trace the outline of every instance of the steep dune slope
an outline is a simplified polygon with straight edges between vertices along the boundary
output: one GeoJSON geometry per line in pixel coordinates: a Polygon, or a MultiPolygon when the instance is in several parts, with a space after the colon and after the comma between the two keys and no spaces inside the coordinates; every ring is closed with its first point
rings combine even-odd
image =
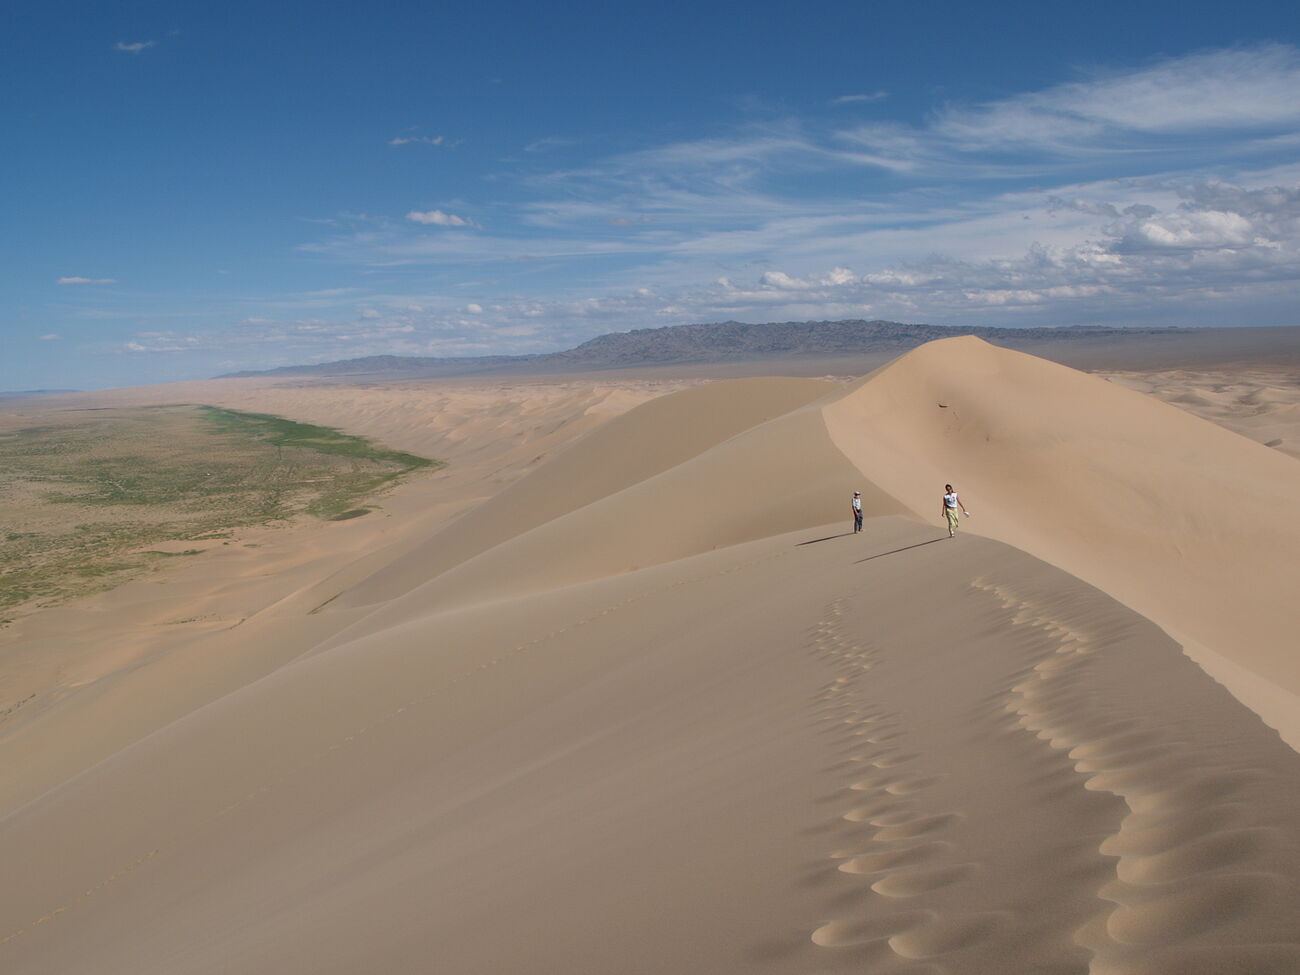
{"type": "Polygon", "coordinates": [[[835,444],[886,492],[938,522],[942,485],[953,482],[975,515],[965,527],[1036,555],[1098,586],[1158,623],[1294,744],[1300,744],[1300,660],[1293,650],[1300,627],[1300,603],[1295,598],[1300,526],[1293,512],[1300,493],[1300,463],[1168,405],[1073,370],[968,337],[923,346],[873,374],[823,411],[835,444]]]}
{"type": "MultiPolygon", "coordinates": [[[[853,490],[862,490],[864,510],[869,514],[898,514],[906,510],[860,474],[831,442],[818,404],[811,404],[749,429],[680,464],[523,533],[430,579],[346,630],[327,646],[419,616],[433,609],[504,599],[579,583],[835,520],[850,528],[849,501],[853,490]]],[[[670,435],[672,428],[657,424],[656,436],[670,435]]],[[[571,468],[571,476],[582,478],[588,468],[571,468]]],[[[601,455],[583,458],[598,463],[601,455]]]]}
{"type": "Polygon", "coordinates": [[[813,379],[760,378],[711,383],[656,398],[603,425],[493,497],[491,501],[438,531],[425,545],[394,561],[343,594],[337,602],[338,608],[368,605],[394,598],[477,554],[551,520],[638,483],[691,458],[745,430],[825,396],[837,388],[834,383],[813,379]]]}

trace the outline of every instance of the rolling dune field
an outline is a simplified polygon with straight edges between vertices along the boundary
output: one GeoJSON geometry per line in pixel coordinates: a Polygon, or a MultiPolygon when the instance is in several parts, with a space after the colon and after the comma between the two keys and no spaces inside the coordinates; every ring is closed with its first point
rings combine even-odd
{"type": "Polygon", "coordinates": [[[255,528],[167,573],[24,619],[0,633],[5,714],[0,719],[0,845],[11,880],[0,887],[0,970],[42,973],[701,972],[1125,975],[1289,975],[1300,970],[1300,612],[1296,606],[1300,465],[1294,457],[1128,386],[968,338],[928,344],[859,379],[547,381],[330,388],[249,380],[98,394],[109,405],[199,401],[329,424],[448,462],[379,498],[380,510],[354,521],[255,528]],[[954,482],[972,513],[952,540],[938,522],[943,483],[954,482]],[[848,499],[862,490],[867,530],[851,534],[848,499]]]}

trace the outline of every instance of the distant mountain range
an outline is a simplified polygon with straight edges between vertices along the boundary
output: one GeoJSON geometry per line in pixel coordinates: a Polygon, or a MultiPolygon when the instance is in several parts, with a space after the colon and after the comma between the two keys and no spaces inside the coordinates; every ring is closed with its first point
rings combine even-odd
{"type": "Polygon", "coordinates": [[[970,334],[1012,348],[1126,338],[1142,335],[1177,335],[1194,330],[1175,328],[1120,328],[1085,326],[1058,328],[1014,328],[939,326],[882,321],[845,320],[751,324],[736,322],[682,325],[604,334],[567,351],[540,355],[445,358],[431,357],[370,356],[327,363],[231,373],[216,378],[240,378],[258,376],[374,376],[380,378],[449,376],[494,372],[563,372],[687,363],[737,361],[772,357],[898,354],[936,339],[970,334]]]}

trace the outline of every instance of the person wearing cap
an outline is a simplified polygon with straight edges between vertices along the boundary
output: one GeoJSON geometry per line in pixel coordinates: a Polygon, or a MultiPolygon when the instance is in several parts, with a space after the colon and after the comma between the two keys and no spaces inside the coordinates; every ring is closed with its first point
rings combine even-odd
{"type": "Polygon", "coordinates": [[[854,534],[863,531],[863,517],[860,491],[855,491],[851,502],[854,519],[854,534]]]}

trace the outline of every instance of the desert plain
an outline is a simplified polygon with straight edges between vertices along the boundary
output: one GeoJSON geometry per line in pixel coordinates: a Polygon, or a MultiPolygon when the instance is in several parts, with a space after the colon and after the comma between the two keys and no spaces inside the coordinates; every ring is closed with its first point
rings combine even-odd
{"type": "MultiPolygon", "coordinates": [[[[325,504],[309,486],[341,475],[336,462],[277,468],[272,512],[267,477],[231,486],[217,515],[171,501],[136,509],[135,521],[191,527],[138,542],[105,586],[53,583],[14,606],[0,632],[0,971],[23,973],[314,973],[858,972],[1098,975],[1294,975],[1300,967],[1300,354],[1288,329],[1277,347],[1199,351],[1194,362],[1097,357],[1087,371],[967,338],[939,340],[886,363],[799,363],[393,382],[232,379],[0,402],[0,449],[22,430],[85,427],[92,412],[190,425],[199,406],[325,426],[434,463],[325,504]],[[944,483],[954,483],[970,513],[951,540],[939,517],[944,483]],[[866,531],[852,534],[848,499],[862,491],[866,531]]],[[[66,531],[95,522],[38,504],[31,479],[4,499],[8,534],[66,531]]],[[[133,456],[171,456],[157,436],[133,456]]],[[[109,557],[82,549],[81,569],[109,557]]]]}

